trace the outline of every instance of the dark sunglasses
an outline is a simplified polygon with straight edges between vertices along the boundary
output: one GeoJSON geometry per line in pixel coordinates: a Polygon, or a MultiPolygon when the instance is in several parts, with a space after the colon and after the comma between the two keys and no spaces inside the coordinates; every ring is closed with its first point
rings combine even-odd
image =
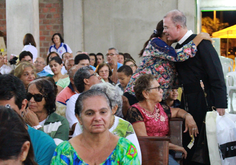
{"type": "Polygon", "coordinates": [[[33,97],[36,102],[41,102],[43,98],[44,97],[46,97],[40,94],[36,94],[34,95],[30,93],[27,93],[27,99],[28,101],[33,97]]]}

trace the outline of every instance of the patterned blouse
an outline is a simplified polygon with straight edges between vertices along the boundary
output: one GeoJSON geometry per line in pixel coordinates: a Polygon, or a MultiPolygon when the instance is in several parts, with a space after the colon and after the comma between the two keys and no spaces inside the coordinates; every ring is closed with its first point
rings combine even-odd
{"type": "Polygon", "coordinates": [[[148,111],[143,108],[137,103],[135,104],[133,104],[129,110],[127,116],[127,120],[133,124],[133,123],[138,122],[144,122],[146,129],[147,135],[150,136],[167,136],[169,132],[169,119],[171,115],[170,109],[168,106],[164,105],[162,105],[159,103],[155,105],[155,108],[153,112],[148,111]]]}
{"type": "MultiPolygon", "coordinates": [[[[115,148],[106,160],[102,163],[99,165],[120,165],[118,164],[125,165],[132,164],[136,165],[140,165],[140,164],[137,151],[135,147],[131,142],[124,138],[120,137],[117,144],[115,148]]],[[[58,146],[55,151],[51,162],[51,165],[88,165],[87,163],[82,160],[76,152],[72,145],[67,141],[65,141],[58,146]]]]}
{"type": "Polygon", "coordinates": [[[176,81],[176,77],[177,73],[173,62],[182,62],[186,60],[195,56],[197,49],[196,45],[191,41],[180,49],[178,49],[176,53],[175,49],[170,46],[167,45],[164,41],[159,38],[152,38],[149,42],[145,49],[143,53],[143,59],[140,65],[132,76],[126,88],[125,92],[129,92],[130,94],[135,95],[134,90],[133,88],[135,84],[135,80],[139,77],[144,74],[150,74],[154,75],[154,76],[159,83],[163,90],[163,98],[167,97],[166,96],[167,89],[169,89],[173,84],[177,83],[176,81]]]}

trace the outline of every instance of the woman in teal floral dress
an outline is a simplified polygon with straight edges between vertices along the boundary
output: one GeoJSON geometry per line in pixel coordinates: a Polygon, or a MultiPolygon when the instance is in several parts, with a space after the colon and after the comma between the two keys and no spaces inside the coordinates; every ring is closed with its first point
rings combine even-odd
{"type": "Polygon", "coordinates": [[[111,104],[106,94],[99,90],[91,89],[81,94],[76,102],[75,111],[77,117],[80,123],[83,127],[83,133],[73,138],[68,141],[61,143],[56,149],[53,156],[51,163],[53,165],[85,165],[89,164],[104,165],[115,165],[119,164],[123,165],[132,164],[138,165],[140,164],[137,151],[134,145],[128,140],[124,138],[116,136],[109,132],[109,127],[112,113],[111,108],[111,104]]]}
{"type": "Polygon", "coordinates": [[[129,83],[126,88],[124,95],[128,97],[131,95],[135,96],[133,88],[135,84],[135,80],[139,77],[144,74],[153,74],[156,79],[161,86],[163,90],[163,97],[165,100],[167,90],[176,83],[176,77],[177,73],[173,62],[182,62],[186,60],[195,56],[197,49],[197,45],[203,40],[201,39],[206,39],[210,40],[209,34],[205,33],[201,33],[196,36],[193,41],[191,41],[176,52],[175,49],[170,46],[173,42],[167,41],[165,34],[163,32],[163,22],[162,20],[158,23],[154,32],[150,37],[148,41],[144,45],[144,47],[139,54],[143,59],[140,65],[136,71],[132,76],[129,83]]]}

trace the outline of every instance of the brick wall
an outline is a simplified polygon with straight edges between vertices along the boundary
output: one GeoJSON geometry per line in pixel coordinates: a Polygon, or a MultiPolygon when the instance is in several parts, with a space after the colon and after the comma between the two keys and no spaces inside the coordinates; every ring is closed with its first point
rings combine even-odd
{"type": "Polygon", "coordinates": [[[51,38],[54,33],[58,32],[62,34],[63,37],[63,1],[61,0],[39,0],[39,25],[40,35],[39,33],[40,40],[40,56],[46,58],[48,49],[52,45],[51,38]]]}
{"type": "Polygon", "coordinates": [[[5,44],[6,45],[7,45],[6,42],[6,5],[5,0],[0,0],[0,36],[4,36],[5,44]]]}

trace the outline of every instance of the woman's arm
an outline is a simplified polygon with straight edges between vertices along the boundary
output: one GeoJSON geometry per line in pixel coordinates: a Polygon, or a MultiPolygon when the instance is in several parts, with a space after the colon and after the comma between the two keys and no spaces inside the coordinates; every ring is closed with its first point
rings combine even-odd
{"type": "Polygon", "coordinates": [[[169,144],[169,148],[170,150],[179,151],[183,153],[183,158],[185,158],[185,160],[187,156],[187,152],[183,147],[170,143],[169,144]]]}
{"type": "Polygon", "coordinates": [[[181,48],[175,51],[175,49],[170,46],[169,46],[163,41],[159,38],[154,38],[152,39],[150,44],[150,48],[144,51],[150,51],[152,54],[153,55],[159,58],[164,59],[175,62],[181,62],[193,57],[194,57],[197,51],[197,46],[203,39],[212,41],[208,33],[203,33],[198,34],[194,39],[185,45],[181,48]]]}
{"type": "Polygon", "coordinates": [[[199,134],[197,125],[196,124],[195,120],[194,120],[192,115],[184,110],[179,108],[171,108],[171,118],[179,117],[184,119],[185,121],[185,128],[184,133],[188,131],[189,131],[189,135],[192,136],[193,134],[196,138],[197,134],[199,134]]]}
{"type": "Polygon", "coordinates": [[[193,42],[197,47],[199,43],[203,40],[207,40],[212,41],[212,40],[209,34],[207,33],[202,32],[200,33],[193,39],[193,42]]]}
{"type": "Polygon", "coordinates": [[[145,125],[143,121],[139,121],[141,122],[137,122],[132,124],[134,129],[137,136],[149,136],[147,134],[145,125]]]}

